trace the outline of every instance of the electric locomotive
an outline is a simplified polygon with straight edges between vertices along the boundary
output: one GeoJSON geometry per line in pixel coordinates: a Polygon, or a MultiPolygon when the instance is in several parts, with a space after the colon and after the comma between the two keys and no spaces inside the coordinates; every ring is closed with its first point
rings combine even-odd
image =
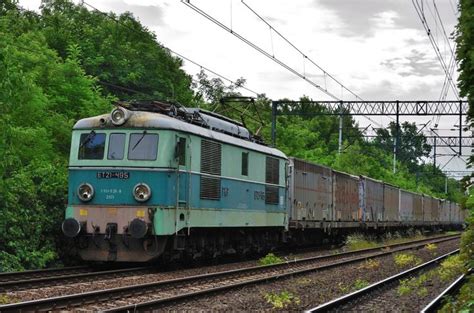
{"type": "Polygon", "coordinates": [[[194,258],[214,256],[229,253],[243,253],[270,248],[281,242],[288,224],[286,208],[286,181],[287,157],[279,150],[266,146],[240,123],[217,114],[199,109],[186,108],[163,102],[154,101],[143,103],[121,103],[109,114],[82,119],[73,126],[69,166],[68,206],[62,228],[64,234],[73,239],[81,259],[90,261],[147,262],[162,256],[172,259],[186,256],[194,258]]]}

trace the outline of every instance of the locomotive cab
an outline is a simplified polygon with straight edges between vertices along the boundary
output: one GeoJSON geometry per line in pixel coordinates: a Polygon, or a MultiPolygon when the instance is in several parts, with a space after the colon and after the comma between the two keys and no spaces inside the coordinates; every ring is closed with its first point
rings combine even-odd
{"type": "Polygon", "coordinates": [[[79,121],[74,127],[70,154],[68,206],[62,228],[64,234],[78,241],[79,253],[83,259],[98,261],[121,261],[140,262],[147,261],[159,256],[165,248],[167,236],[154,236],[157,229],[164,234],[172,233],[177,229],[162,229],[166,225],[160,224],[158,211],[168,207],[177,207],[179,188],[179,179],[186,180],[185,174],[178,178],[177,169],[185,169],[186,161],[186,139],[169,130],[149,127],[143,122],[154,113],[140,112],[132,112],[120,107],[113,110],[111,114],[79,121]]]}

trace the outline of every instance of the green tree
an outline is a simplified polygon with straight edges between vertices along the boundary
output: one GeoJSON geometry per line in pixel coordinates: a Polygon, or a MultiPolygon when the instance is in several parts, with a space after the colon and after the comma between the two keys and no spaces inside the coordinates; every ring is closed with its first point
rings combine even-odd
{"type": "Polygon", "coordinates": [[[0,251],[0,271],[14,269],[43,267],[57,257],[56,246],[67,193],[67,159],[69,148],[70,129],[76,119],[110,109],[109,101],[101,96],[94,79],[85,75],[77,59],[78,53],[72,46],[67,57],[63,61],[55,52],[49,48],[43,35],[35,26],[35,19],[28,13],[5,5],[0,9],[5,12],[0,17],[0,116],[1,143],[0,148],[0,251]]]}
{"type": "Polygon", "coordinates": [[[97,78],[99,83],[103,85],[103,90],[121,99],[150,99],[173,100],[186,104],[193,103],[194,95],[191,87],[191,77],[181,69],[182,63],[181,59],[171,56],[170,52],[159,44],[155,35],[147,29],[129,12],[119,15],[112,13],[102,13],[82,6],[76,5],[70,0],[43,0],[41,15],[41,27],[49,46],[55,50],[64,59],[68,56],[68,47],[75,45],[81,50],[80,63],[87,74],[97,78]]]}
{"type": "MultiPolygon", "coordinates": [[[[472,128],[474,125],[474,2],[470,0],[459,0],[460,15],[456,29],[456,41],[457,45],[456,52],[456,58],[459,65],[459,71],[458,86],[460,89],[460,96],[467,97],[469,104],[469,108],[467,116],[468,123],[472,128]]],[[[472,179],[473,175],[463,178],[463,185],[466,189],[467,197],[464,202],[464,206],[468,211],[467,228],[463,234],[461,242],[461,256],[466,264],[466,268],[472,267],[474,263],[474,189],[472,186],[472,179]]],[[[455,302],[447,304],[443,311],[455,311],[466,312],[471,311],[474,303],[474,279],[471,277],[461,289],[455,302]]],[[[474,158],[471,154],[469,165],[471,166],[474,162],[474,158]]]]}
{"type": "MultiPolygon", "coordinates": [[[[397,154],[397,159],[406,164],[412,173],[416,173],[420,167],[418,165],[422,157],[428,157],[431,151],[431,146],[427,144],[427,139],[423,134],[419,132],[415,123],[403,122],[398,129],[398,136],[399,140],[397,154]]],[[[376,137],[374,141],[380,148],[386,151],[392,151],[393,149],[395,139],[397,132],[397,124],[394,122],[390,122],[389,127],[377,129],[376,133],[376,137]]]]}

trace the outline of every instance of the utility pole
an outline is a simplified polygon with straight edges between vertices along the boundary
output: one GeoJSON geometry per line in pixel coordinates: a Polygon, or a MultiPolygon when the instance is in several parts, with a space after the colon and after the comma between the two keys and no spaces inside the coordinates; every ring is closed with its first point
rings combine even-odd
{"type": "Polygon", "coordinates": [[[449,193],[448,192],[448,178],[446,175],[445,184],[445,194],[449,193]]]}
{"type": "Polygon", "coordinates": [[[459,102],[459,156],[463,155],[462,154],[462,142],[461,144],[462,138],[463,123],[462,116],[462,110],[463,102],[461,99],[459,102]]]}
{"type": "Polygon", "coordinates": [[[339,131],[338,148],[338,153],[341,154],[342,148],[342,137],[343,119],[343,115],[342,117],[343,109],[343,102],[341,99],[340,103],[339,112],[340,112],[339,117],[339,131]]]}
{"type": "Polygon", "coordinates": [[[435,173],[436,167],[436,147],[437,149],[436,140],[437,138],[435,137],[434,136],[433,152],[433,173],[435,173]]]}
{"type": "Polygon", "coordinates": [[[277,111],[278,107],[277,109],[278,104],[276,101],[272,101],[272,117],[271,132],[272,146],[275,147],[276,145],[276,129],[277,111]]]}
{"type": "Polygon", "coordinates": [[[396,103],[396,126],[394,139],[393,154],[393,172],[395,175],[396,171],[396,165],[397,155],[399,143],[399,100],[397,100],[396,103]]]}

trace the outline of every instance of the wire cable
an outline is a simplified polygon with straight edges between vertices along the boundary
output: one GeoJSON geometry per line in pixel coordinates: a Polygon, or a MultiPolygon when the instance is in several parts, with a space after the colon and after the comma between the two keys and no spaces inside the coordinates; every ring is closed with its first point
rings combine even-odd
{"type": "MultiPolygon", "coordinates": [[[[305,75],[296,70],[262,48],[228,27],[220,21],[215,18],[190,2],[190,0],[181,0],[181,2],[216,25],[233,35],[248,45],[268,58],[302,79],[328,96],[335,100],[340,100],[338,97],[309,78],[305,75]]],[[[383,126],[379,123],[366,116],[362,116],[369,120],[373,123],[381,127],[383,126]]],[[[271,25],[267,23],[268,26],[276,33],[281,36],[271,25]]],[[[338,82],[341,86],[351,92],[351,91],[338,82]]],[[[327,72],[323,70],[326,76],[330,76],[327,72]]],[[[299,48],[293,47],[297,50],[299,48]]]]}
{"type": "Polygon", "coordinates": [[[333,76],[330,74],[328,72],[315,62],[307,55],[298,48],[288,39],[284,36],[277,30],[268,22],[245,2],[244,0],[241,0],[241,3],[245,6],[256,16],[271,29],[281,38],[306,59],[315,66],[321,71],[344,89],[354,96],[357,99],[363,101],[363,99],[351,90],[349,89],[345,86],[333,76]]]}
{"type": "Polygon", "coordinates": [[[439,47],[434,39],[426,19],[423,8],[423,1],[421,4],[416,0],[412,0],[412,3],[415,9],[418,16],[419,17],[426,32],[437,57],[445,74],[448,78],[449,83],[453,91],[455,96],[458,100],[460,99],[458,91],[456,86],[450,74],[446,64],[443,58],[439,47]]]}
{"type": "Polygon", "coordinates": [[[338,97],[323,88],[318,84],[306,77],[304,75],[277,58],[273,56],[262,48],[239,34],[234,31],[215,18],[191,3],[190,0],[181,0],[181,2],[210,21],[236,37],[254,49],[261,53],[268,58],[272,60],[294,74],[299,77],[303,79],[316,88],[328,96],[335,100],[340,100],[338,97]]]}

